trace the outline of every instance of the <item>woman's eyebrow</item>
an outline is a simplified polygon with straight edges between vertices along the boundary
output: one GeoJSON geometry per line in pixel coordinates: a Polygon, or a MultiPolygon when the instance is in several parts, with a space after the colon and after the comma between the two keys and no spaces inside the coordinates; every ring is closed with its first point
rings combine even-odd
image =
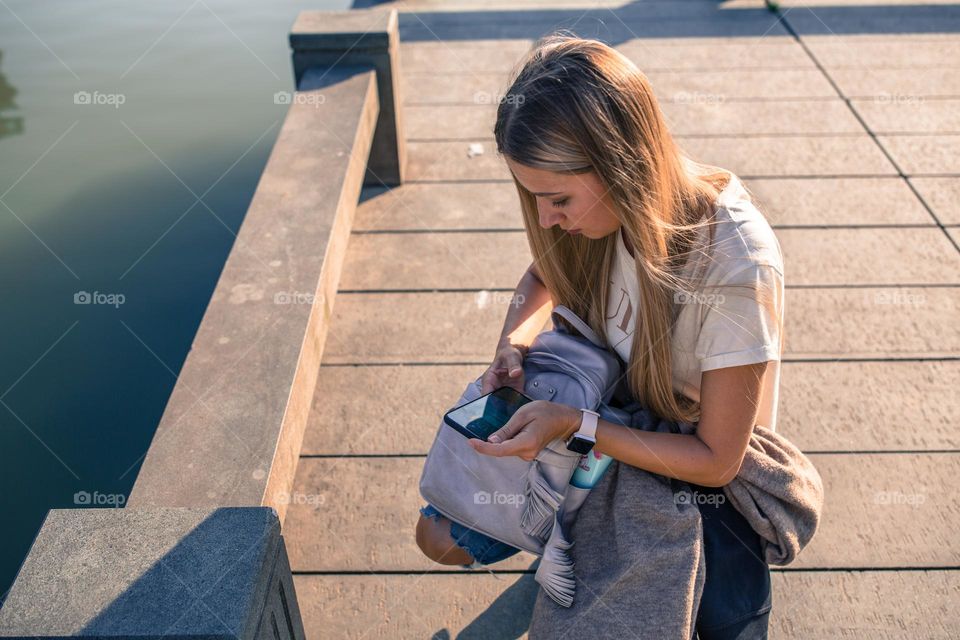
{"type": "Polygon", "coordinates": [[[564,192],[532,192],[531,191],[532,195],[539,196],[546,196],[557,195],[562,193],[564,192]]]}

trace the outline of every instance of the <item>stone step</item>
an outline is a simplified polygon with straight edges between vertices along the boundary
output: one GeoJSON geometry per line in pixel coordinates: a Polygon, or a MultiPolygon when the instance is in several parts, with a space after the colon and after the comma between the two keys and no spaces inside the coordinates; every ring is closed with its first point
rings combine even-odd
{"type": "MultiPolygon", "coordinates": [[[[790,569],[846,569],[956,566],[960,545],[956,530],[960,523],[960,495],[948,488],[960,472],[960,452],[945,453],[837,454],[809,454],[823,480],[826,499],[817,534],[791,565],[790,569]]],[[[427,502],[419,495],[418,484],[424,457],[301,458],[285,523],[285,533],[292,570],[296,572],[419,571],[450,569],[426,558],[415,544],[415,529],[419,507],[427,502]]],[[[536,556],[522,552],[490,567],[507,570],[527,568],[536,556]]]]}

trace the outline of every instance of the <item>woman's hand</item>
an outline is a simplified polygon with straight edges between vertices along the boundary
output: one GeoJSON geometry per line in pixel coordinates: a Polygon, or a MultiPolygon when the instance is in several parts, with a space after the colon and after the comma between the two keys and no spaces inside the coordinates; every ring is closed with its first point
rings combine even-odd
{"type": "Polygon", "coordinates": [[[548,443],[557,438],[566,438],[578,429],[582,415],[580,410],[565,404],[543,400],[535,400],[521,406],[504,426],[489,437],[487,443],[474,437],[467,440],[475,450],[486,455],[499,456],[514,455],[531,462],[548,443]]]}
{"type": "Polygon", "coordinates": [[[481,393],[486,394],[504,386],[510,387],[522,393],[524,392],[524,373],[522,367],[525,347],[512,345],[504,342],[497,350],[494,361],[487,370],[483,373],[481,381],[481,393]]]}

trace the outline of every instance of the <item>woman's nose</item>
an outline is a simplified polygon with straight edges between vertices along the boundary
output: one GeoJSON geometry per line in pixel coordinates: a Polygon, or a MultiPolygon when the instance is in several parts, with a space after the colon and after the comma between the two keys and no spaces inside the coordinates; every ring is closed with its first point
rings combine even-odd
{"type": "Polygon", "coordinates": [[[544,213],[544,211],[540,209],[539,216],[540,226],[546,229],[559,224],[563,218],[561,214],[554,215],[553,212],[549,212],[544,213]]]}

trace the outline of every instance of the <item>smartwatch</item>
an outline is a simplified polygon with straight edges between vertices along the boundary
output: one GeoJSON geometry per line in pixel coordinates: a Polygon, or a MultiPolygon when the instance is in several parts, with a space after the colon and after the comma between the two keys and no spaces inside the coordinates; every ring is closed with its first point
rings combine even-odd
{"type": "Polygon", "coordinates": [[[596,432],[599,413],[586,409],[581,409],[582,415],[581,422],[578,431],[573,434],[566,442],[567,449],[584,455],[588,454],[592,449],[596,442],[596,432]]]}

